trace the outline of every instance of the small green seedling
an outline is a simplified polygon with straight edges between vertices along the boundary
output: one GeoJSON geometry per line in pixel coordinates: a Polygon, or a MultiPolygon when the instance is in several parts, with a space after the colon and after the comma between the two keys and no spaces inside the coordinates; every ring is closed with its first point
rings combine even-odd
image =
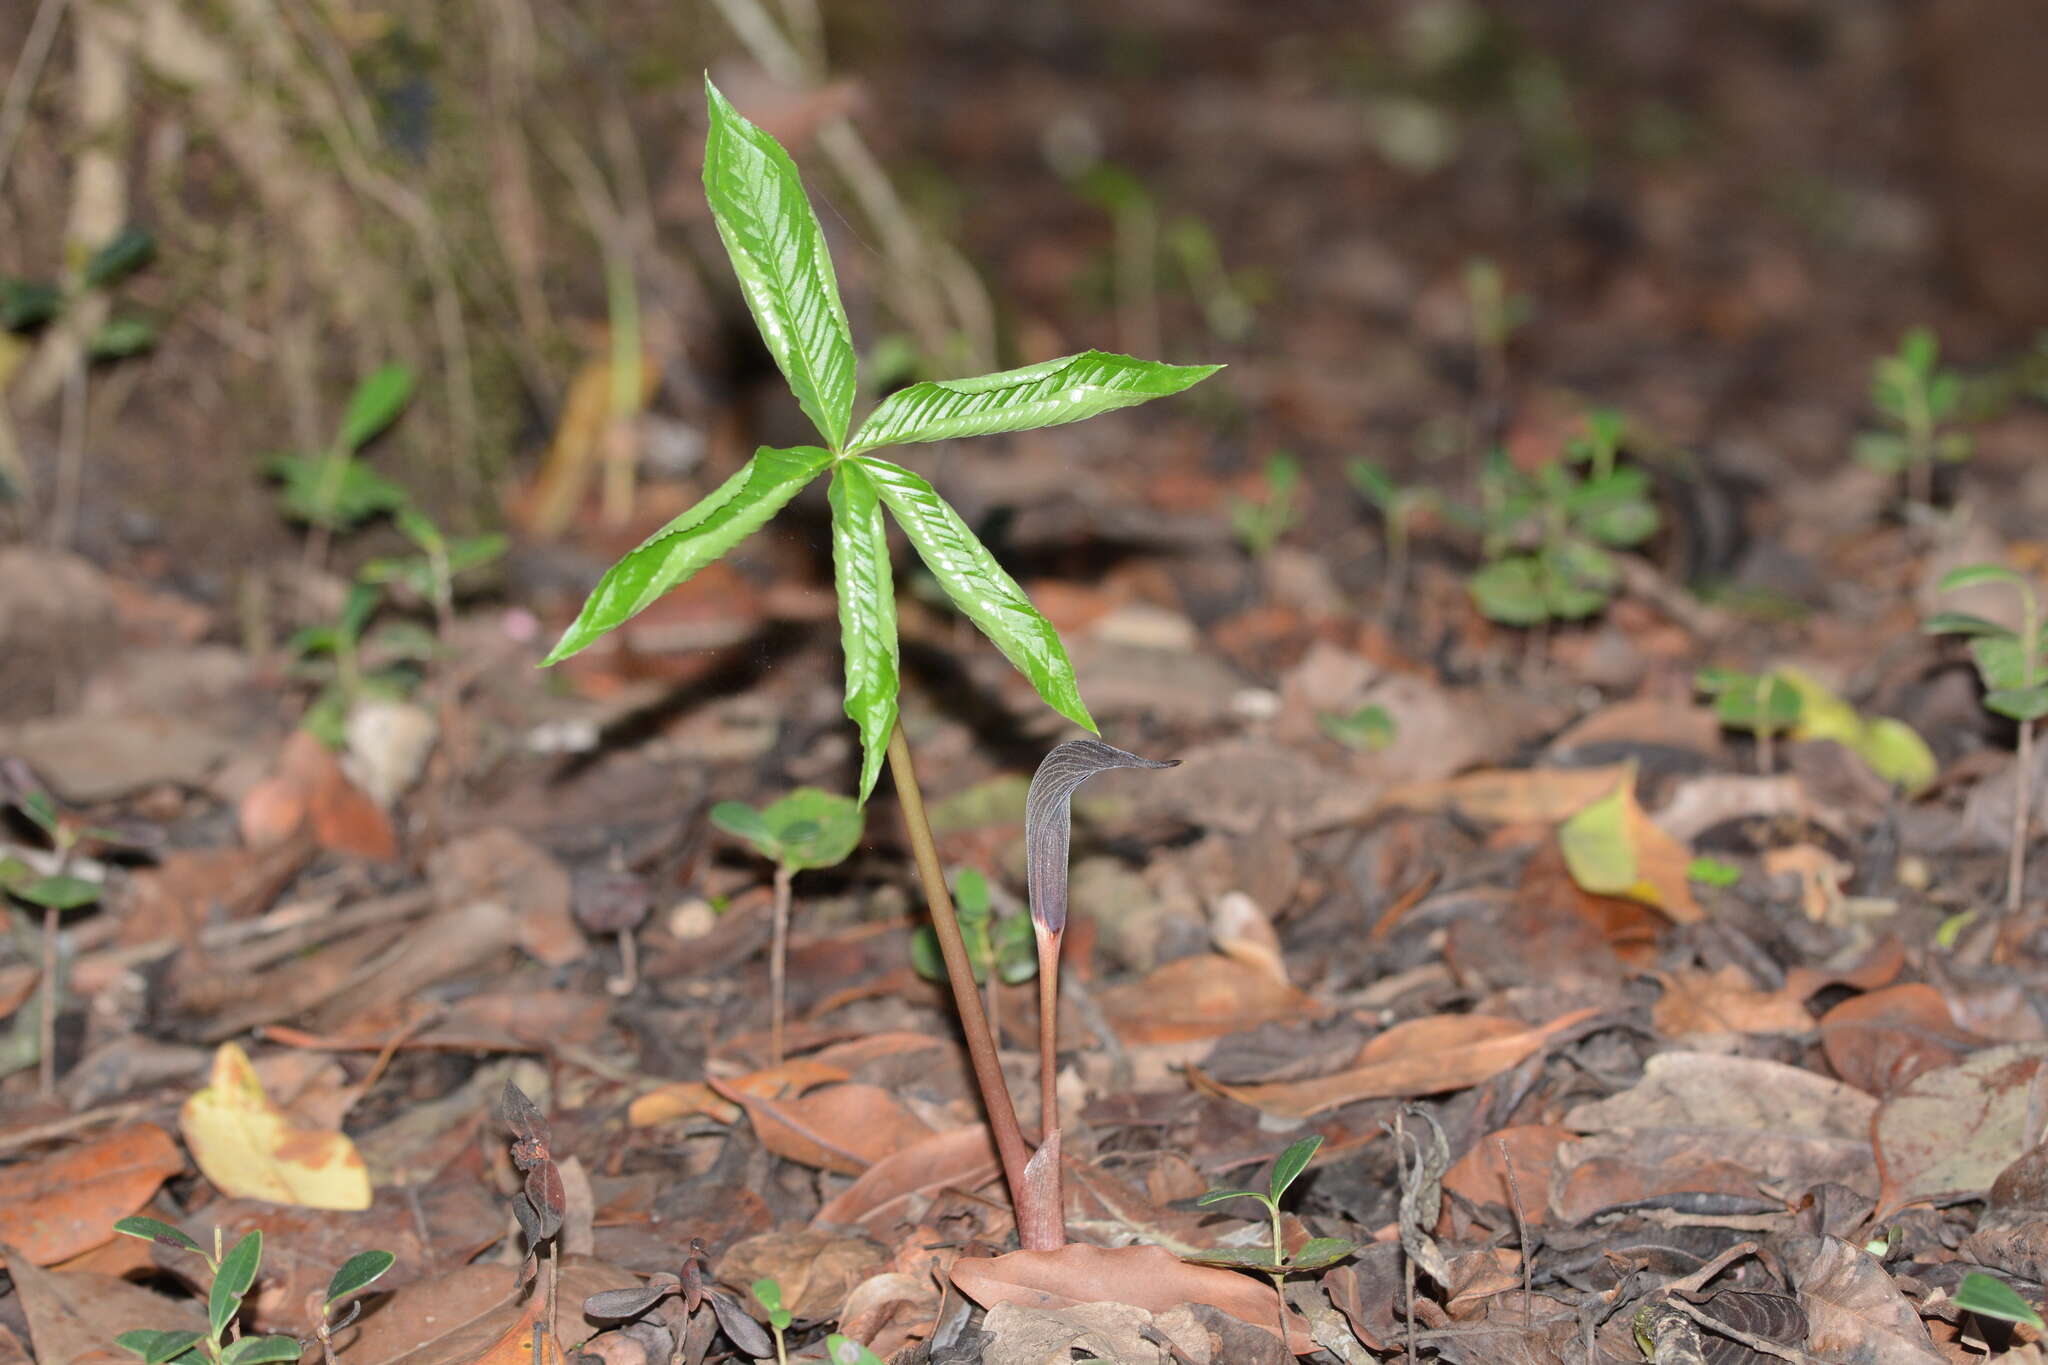
{"type": "MultiPolygon", "coordinates": [[[[72,279],[62,282],[0,276],[0,330],[18,333],[32,332],[57,321],[89,292],[108,290],[147,265],[155,253],[155,239],[145,229],[127,228],[90,255],[72,279]]],[[[116,316],[99,325],[85,340],[86,355],[93,360],[116,360],[151,348],[158,337],[155,323],[134,316],[116,316]]]]}
{"type": "Polygon", "coordinates": [[[775,864],[773,939],[771,951],[771,1051],[774,1065],[780,1065],[784,1056],[785,978],[792,877],[799,871],[836,865],[850,855],[861,839],[864,821],[861,807],[853,799],[805,786],[759,810],[737,801],[720,802],[709,811],[713,825],[749,843],[758,854],[775,864]]]}
{"type": "Polygon", "coordinates": [[[305,556],[309,565],[323,564],[331,537],[381,513],[394,512],[409,501],[404,488],[371,470],[360,458],[361,450],[395,421],[411,397],[413,372],[402,364],[388,364],[369,375],[354,389],[333,439],[324,450],[276,455],[268,464],[269,473],[281,482],[280,499],[286,516],[312,527],[305,556]]]}
{"type": "Polygon", "coordinates": [[[335,1365],[337,1356],[333,1344],[334,1335],[354,1322],[361,1310],[360,1296],[395,1264],[396,1257],[388,1251],[368,1250],[350,1257],[334,1274],[324,1292],[309,1295],[308,1310],[314,1321],[314,1334],[320,1345],[325,1365],[335,1365]]]}
{"type": "Polygon", "coordinates": [[[114,1343],[149,1365],[193,1365],[202,1360],[219,1365],[258,1365],[299,1361],[302,1351],[301,1342],[290,1336],[242,1337],[238,1323],[243,1303],[255,1283],[262,1259],[262,1231],[251,1231],[223,1253],[223,1231],[215,1228],[211,1253],[177,1227],[146,1216],[130,1216],[115,1223],[116,1232],[198,1255],[206,1265],[210,1280],[208,1300],[209,1331],[138,1329],[121,1332],[114,1343]]]}
{"type": "Polygon", "coordinates": [[[1383,705],[1368,704],[1348,713],[1323,712],[1318,714],[1318,724],[1326,735],[1350,748],[1370,753],[1380,752],[1393,744],[1397,733],[1395,721],[1383,705]]]}
{"type": "Polygon", "coordinates": [[[2033,586],[2025,576],[2005,566],[1985,563],[1958,568],[1941,578],[1937,590],[1945,593],[1984,583],[2007,583],[2020,596],[2023,623],[2018,633],[1984,618],[1961,612],[1941,612],[1929,618],[1922,629],[1931,634],[1957,634],[1970,637],[1970,651],[1985,692],[1983,706],[2016,722],[2018,779],[2010,842],[2007,897],[2007,912],[2017,914],[2022,904],[2026,844],[2031,834],[2031,798],[2033,783],[2033,734],[2037,721],[2048,712],[2048,639],[2033,586]]]}
{"type": "Polygon", "coordinates": [[[1758,771],[1767,775],[1775,769],[1774,738],[1799,726],[1804,710],[1801,692],[1773,671],[1754,675],[1734,669],[1703,669],[1695,677],[1695,688],[1713,697],[1715,716],[1724,728],[1748,732],[1756,737],[1758,771]]]}
{"type": "Polygon", "coordinates": [[[1442,505],[1440,495],[1432,488],[1399,485],[1383,469],[1362,457],[1347,462],[1346,475],[1358,492],[1374,505],[1382,519],[1387,546],[1383,593],[1383,615],[1391,617],[1405,594],[1409,568],[1411,542],[1416,522],[1442,505]]]}
{"type": "Polygon", "coordinates": [[[1723,888],[1734,886],[1741,880],[1742,871],[1738,866],[1710,856],[1701,856],[1690,859],[1686,871],[1688,880],[1712,887],[1723,888]]]}
{"type": "Polygon", "coordinates": [[[1984,1317],[2028,1326],[2038,1331],[2048,1327],[2038,1311],[2004,1281],[1980,1272],[1973,1271],[1966,1274],[1952,1296],[1952,1302],[1960,1309],[1984,1317]]]}
{"type": "Polygon", "coordinates": [[[1885,426],[1859,436],[1855,446],[1856,458],[1868,467],[1890,475],[1905,474],[1910,500],[1923,507],[1932,506],[1934,470],[1938,464],[1962,462],[1973,452],[1971,436],[1953,426],[1963,389],[1961,375],[1939,367],[1939,341],[1929,328],[1916,328],[1905,335],[1896,354],[1879,357],[1873,364],[1870,397],[1885,426]]]}
{"type": "Polygon", "coordinates": [[[1527,295],[1510,292],[1505,275],[1498,263],[1484,256],[1468,259],[1462,275],[1478,364],[1479,394],[1482,402],[1495,403],[1504,395],[1507,375],[1507,351],[1515,333],[1527,323],[1534,311],[1527,295]]]}
{"type": "Polygon", "coordinates": [[[779,1283],[774,1278],[764,1277],[754,1281],[751,1286],[754,1297],[767,1313],[769,1324],[774,1340],[775,1355],[779,1365],[787,1365],[785,1334],[792,1324],[792,1314],[783,1304],[779,1283]]]}
{"type": "Polygon", "coordinates": [[[366,632],[382,601],[379,588],[360,582],[352,587],[333,623],[302,628],[287,643],[294,675],[321,684],[300,725],[335,750],[344,746],[347,717],[358,702],[368,698],[403,699],[418,681],[418,667],[435,657],[438,642],[415,622],[384,623],[366,637],[366,632]]]}
{"type": "Polygon", "coordinates": [[[790,156],[772,137],[745,119],[707,80],[710,123],[703,180],[713,216],[760,334],[823,445],[758,449],[744,467],[609,569],[544,663],[556,663],[591,645],[742,542],[819,476],[828,474],[836,587],[846,668],[845,710],[859,729],[863,759],[856,795],[864,803],[888,759],[928,905],[947,949],[949,982],[1026,1246],[1045,1251],[1065,1241],[1056,1187],[1042,1192],[1028,1180],[1029,1154],[958,935],[907,742],[898,726],[899,646],[885,511],[895,519],[952,603],[986,635],[1054,710],[1093,733],[1070,660],[1054,629],[930,481],[875,454],[883,448],[1055,426],[1182,392],[1215,372],[1217,366],[1176,366],[1092,350],[978,378],[914,383],[885,397],[855,426],[856,353],[823,233],[790,156]]]}
{"type": "Polygon", "coordinates": [[[1313,1134],[1290,1145],[1274,1162],[1267,1191],[1217,1189],[1205,1193],[1197,1202],[1201,1207],[1239,1197],[1256,1199],[1266,1207],[1270,1218],[1271,1246],[1265,1253],[1252,1248],[1226,1248],[1205,1252],[1185,1258],[1196,1263],[1262,1271],[1272,1279],[1277,1292],[1284,1294],[1285,1275],[1323,1270],[1357,1251],[1355,1244],[1343,1239],[1320,1237],[1307,1241],[1289,1258],[1284,1249],[1280,1202],[1284,1193],[1307,1167],[1324,1139],[1313,1134]]]}
{"type": "Polygon", "coordinates": [[[116,840],[112,832],[79,828],[62,820],[50,795],[38,788],[18,791],[14,806],[42,833],[56,857],[55,870],[44,875],[13,856],[0,857],[0,892],[42,910],[42,970],[36,993],[40,1003],[35,1054],[38,1065],[39,1093],[46,1097],[54,1092],[56,1020],[63,999],[60,924],[64,912],[96,903],[103,893],[100,884],[72,875],[69,869],[82,843],[88,839],[116,840]]]}
{"type": "Polygon", "coordinates": [[[834,1333],[826,1338],[827,1359],[830,1365],[883,1365],[882,1361],[866,1346],[847,1337],[834,1333]]]}
{"type": "MultiPolygon", "coordinates": [[[[1003,984],[1014,985],[1030,980],[1038,972],[1032,923],[1028,914],[994,915],[993,897],[985,876],[972,867],[962,867],[955,874],[953,882],[954,904],[976,982],[987,983],[991,973],[1003,984]]],[[[936,932],[929,925],[920,927],[911,942],[912,967],[921,976],[936,983],[945,979],[946,969],[936,932]]]]}
{"type": "Polygon", "coordinates": [[[359,581],[373,585],[403,584],[419,598],[431,604],[441,641],[447,643],[454,615],[456,577],[493,562],[505,553],[508,541],[502,533],[450,539],[429,516],[409,505],[397,508],[395,520],[400,531],[420,550],[419,556],[402,559],[379,558],[368,563],[360,572],[359,581]]]}
{"type": "Polygon", "coordinates": [[[1301,484],[1300,462],[1288,452],[1276,452],[1268,458],[1264,470],[1264,496],[1257,499],[1233,498],[1229,506],[1233,532],[1240,543],[1255,559],[1264,559],[1300,518],[1298,501],[1301,484]]]}
{"type": "Polygon", "coordinates": [[[1554,620],[1581,620],[1603,610],[1621,586],[1621,570],[1610,551],[1637,547],[1656,533],[1661,523],[1644,470],[1613,465],[1611,452],[1603,457],[1596,437],[1580,448],[1589,452],[1587,477],[1581,477],[1565,460],[1548,460],[1531,475],[1520,471],[1496,449],[1481,476],[1482,505],[1477,515],[1463,514],[1482,529],[1485,564],[1467,582],[1473,601],[1488,619],[1508,625],[1538,626],[1554,620]]]}

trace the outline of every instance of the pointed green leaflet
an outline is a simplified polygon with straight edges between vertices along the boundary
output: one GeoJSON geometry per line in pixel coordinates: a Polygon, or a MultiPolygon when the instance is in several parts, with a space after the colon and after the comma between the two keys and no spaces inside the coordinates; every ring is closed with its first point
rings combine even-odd
{"type": "Polygon", "coordinates": [[[300,1360],[303,1349],[299,1341],[291,1337],[274,1335],[242,1338],[228,1345],[221,1353],[222,1365],[282,1365],[300,1360]]]}
{"type": "Polygon", "coordinates": [[[222,1259],[214,1277],[209,1298],[209,1319],[213,1340],[220,1341],[228,1324],[239,1312],[242,1300],[254,1283],[261,1259],[263,1237],[259,1230],[250,1232],[234,1245],[222,1259]]]}
{"type": "Polygon", "coordinates": [[[1196,1200],[1197,1206],[1205,1206],[1228,1199],[1244,1197],[1266,1201],[1267,1196],[1254,1191],[1244,1190],[1227,1190],[1220,1189],[1208,1191],[1196,1200]]]}
{"type": "Polygon", "coordinates": [[[588,598],[578,616],[544,662],[549,665],[574,654],[650,605],[660,596],[718,558],[762,526],[832,460],[831,452],[815,447],[798,447],[786,450],[763,447],[727,481],[614,564],[588,598]]]}
{"type": "Polygon", "coordinates": [[[845,663],[844,710],[860,729],[863,755],[857,798],[864,803],[876,782],[897,717],[900,663],[892,571],[878,489],[869,473],[854,461],[842,461],[835,467],[830,489],[835,580],[845,663]]]}
{"type": "Polygon", "coordinates": [[[114,1225],[115,1232],[202,1254],[203,1249],[198,1242],[175,1226],[147,1216],[133,1215],[118,1220],[114,1225]]]}
{"type": "Polygon", "coordinates": [[[967,379],[925,382],[902,389],[882,401],[857,433],[850,451],[855,453],[887,446],[1002,432],[1014,432],[1067,423],[1180,392],[1221,369],[1221,365],[1178,366],[1099,351],[1089,351],[1003,372],[967,379]]]}
{"type": "MultiPolygon", "coordinates": [[[[116,1345],[139,1356],[148,1365],[163,1365],[186,1356],[203,1337],[202,1333],[186,1330],[133,1329],[118,1334],[115,1338],[116,1345]]],[[[199,1359],[194,1352],[191,1359],[199,1359]]]]}
{"type": "Polygon", "coordinates": [[[1973,1271],[1966,1274],[1953,1295],[1953,1301],[1957,1307],[1982,1316],[2028,1325],[2038,1330],[2043,1327],[2043,1321],[2037,1310],[2006,1283],[1992,1276],[1973,1271]]]}
{"type": "Polygon", "coordinates": [[[1029,680],[1047,705],[1093,733],[1097,728],[1080,697],[1073,669],[1057,633],[957,514],[923,478],[902,467],[871,457],[859,457],[857,463],[873,477],[882,498],[945,593],[1029,680]]]}
{"type": "Polygon", "coordinates": [[[1957,568],[1942,576],[1937,585],[1937,592],[1948,592],[1988,582],[2008,583],[2023,586],[2028,582],[2023,575],[2006,566],[1993,563],[1978,563],[1957,568]]]}
{"type": "Polygon", "coordinates": [[[1269,1188],[1272,1201],[1277,1203],[1282,1195],[1307,1166],[1323,1141],[1321,1134],[1312,1134],[1290,1145],[1276,1160],[1271,1176],[1269,1188]]]}
{"type": "Polygon", "coordinates": [[[706,146],[703,184],[719,231],[759,331],[804,412],[832,448],[844,446],[856,384],[856,357],[827,246],[792,159],[776,140],[741,116],[706,78],[711,130],[706,146]]]}
{"type": "Polygon", "coordinates": [[[413,384],[413,371],[401,364],[388,364],[374,372],[360,383],[352,394],[336,439],[338,453],[352,453],[380,433],[396,419],[410,397],[413,384]]]}
{"type": "Polygon", "coordinates": [[[367,1287],[389,1270],[396,1261],[392,1252],[381,1250],[368,1250],[352,1256],[337,1269],[326,1290],[325,1304],[330,1306],[338,1301],[367,1287]]]}
{"type": "Polygon", "coordinates": [[[1289,1269],[1299,1271],[1309,1271],[1321,1269],[1347,1257],[1358,1250],[1356,1245],[1344,1239],[1316,1237],[1303,1244],[1289,1259],[1287,1264],[1289,1269]]]}

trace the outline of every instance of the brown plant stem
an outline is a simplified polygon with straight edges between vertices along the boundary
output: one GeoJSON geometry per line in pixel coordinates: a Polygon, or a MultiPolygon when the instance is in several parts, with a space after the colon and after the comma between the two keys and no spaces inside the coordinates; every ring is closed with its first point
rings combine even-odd
{"type": "Polygon", "coordinates": [[[1038,962],[1038,989],[1040,1012],[1039,1042],[1041,1105],[1040,1125],[1042,1134],[1049,1135],[1059,1126],[1056,1090],[1057,1068],[1057,1008],[1059,981],[1058,974],[1063,932],[1040,932],[1036,933],[1038,962]]]}
{"type": "MultiPolygon", "coordinates": [[[[888,759],[918,874],[937,937],[970,1058],[1008,1186],[1022,1244],[1028,1250],[1054,1250],[1063,1243],[1063,1232],[1046,1235],[1047,1214],[1026,1176],[1032,1155],[1022,1135],[942,872],[908,746],[899,721],[888,744],[888,759]]],[[[1063,1222],[1057,1203],[1049,1211],[1054,1230],[1063,1222]]]]}
{"type": "Polygon", "coordinates": [[[770,970],[771,976],[771,1046],[772,1066],[782,1066],[785,1053],[786,964],[793,869],[778,864],[773,879],[773,920],[770,970]]]}

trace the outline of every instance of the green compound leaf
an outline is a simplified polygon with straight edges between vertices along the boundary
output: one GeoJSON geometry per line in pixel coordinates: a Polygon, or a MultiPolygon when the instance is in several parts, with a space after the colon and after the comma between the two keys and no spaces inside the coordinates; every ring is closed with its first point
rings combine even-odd
{"type": "Polygon", "coordinates": [[[873,477],[880,495],[937,581],[954,603],[1027,678],[1047,705],[1091,732],[1097,728],[1080,696],[1074,672],[1059,635],[956,513],[923,478],[902,467],[871,457],[861,457],[857,463],[873,477]]]}
{"type": "Polygon", "coordinates": [[[855,453],[891,445],[943,440],[966,436],[1027,430],[1077,421],[1105,412],[1181,392],[1223,367],[1214,365],[1178,366],[1099,351],[1090,351],[1016,369],[968,379],[922,382],[902,389],[882,401],[857,433],[851,450],[855,453]]]}
{"type": "Polygon", "coordinates": [[[226,1347],[221,1354],[222,1365],[281,1365],[299,1360],[303,1349],[299,1341],[288,1336],[263,1336],[242,1338],[226,1347]]]}
{"type": "Polygon", "coordinates": [[[337,1269],[327,1288],[324,1303],[329,1306],[369,1286],[390,1269],[395,1262],[395,1254],[382,1250],[368,1250],[352,1256],[337,1269]]]}
{"type": "Polygon", "coordinates": [[[212,1340],[220,1341],[228,1324],[239,1312],[242,1301],[255,1281],[262,1254],[262,1234],[260,1230],[250,1232],[234,1245],[222,1259],[213,1281],[209,1298],[209,1318],[212,1340]]]}
{"type": "Polygon", "coordinates": [[[879,493],[872,477],[854,461],[843,461],[835,467],[828,494],[832,518],[834,572],[845,662],[844,710],[860,730],[863,758],[856,798],[863,804],[875,786],[898,715],[899,669],[898,638],[893,578],[879,493]]]}
{"type": "Polygon", "coordinates": [[[198,1242],[178,1228],[165,1222],[142,1215],[123,1217],[114,1224],[115,1232],[185,1250],[204,1254],[203,1249],[198,1242]]]}
{"type": "MultiPolygon", "coordinates": [[[[185,1357],[202,1338],[202,1333],[186,1330],[135,1329],[119,1333],[115,1338],[116,1345],[139,1356],[148,1365],[162,1365],[185,1357]]],[[[195,1360],[199,1358],[195,1352],[190,1358],[195,1360]]]]}
{"type": "Polygon", "coordinates": [[[344,453],[354,452],[381,432],[395,420],[409,399],[413,385],[413,374],[409,367],[399,364],[388,364],[375,371],[358,385],[351,397],[336,439],[336,447],[344,453]]]}
{"type": "Polygon", "coordinates": [[[2044,1326],[2043,1319],[2035,1308],[2003,1281],[1982,1273],[1973,1271],[1965,1275],[1953,1296],[1953,1301],[1958,1308],[1983,1316],[2027,1325],[2040,1331],[2044,1326]]]}
{"type": "Polygon", "coordinates": [[[856,386],[856,357],[826,242],[792,159],[775,139],[741,116],[707,78],[706,89],[711,124],[702,179],[713,216],[759,332],[803,411],[834,450],[844,445],[856,386]]]}
{"type": "Polygon", "coordinates": [[[1269,1186],[1271,1200],[1276,1203],[1307,1166],[1324,1140],[1320,1134],[1312,1134],[1290,1145],[1276,1160],[1271,1174],[1269,1186]]]}
{"type": "Polygon", "coordinates": [[[763,447],[726,482],[619,560],[604,576],[544,664],[552,664],[573,655],[640,612],[662,595],[717,559],[764,524],[787,503],[832,459],[830,452],[816,447],[798,447],[786,450],[763,447]]]}

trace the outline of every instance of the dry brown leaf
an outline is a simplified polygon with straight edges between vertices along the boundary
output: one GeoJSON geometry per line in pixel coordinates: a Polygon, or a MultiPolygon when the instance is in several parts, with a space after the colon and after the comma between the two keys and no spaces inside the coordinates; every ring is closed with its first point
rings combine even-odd
{"type": "Polygon", "coordinates": [[[1568,868],[1580,887],[1594,894],[1617,895],[1654,907],[1674,922],[1692,925],[1705,917],[1689,885],[1690,850],[1647,818],[1636,799],[1632,772],[1600,800],[1583,808],[1560,825],[1557,838],[1568,868]]]}
{"type": "Polygon", "coordinates": [[[1812,1029],[1814,1021],[1804,1002],[1809,993],[1790,982],[1775,992],[1757,988],[1740,967],[1730,964],[1712,972],[1690,969],[1673,974],[1657,973],[1665,992],[1653,1008],[1652,1020],[1659,1033],[1669,1039],[1700,1034],[1800,1034],[1812,1029]]]}
{"type": "MultiPolygon", "coordinates": [[[[1206,1304],[1277,1338],[1280,1304],[1270,1285],[1231,1271],[1185,1263],[1160,1247],[1142,1246],[1107,1249],[1076,1243],[1051,1251],[1019,1251],[992,1258],[959,1258],[950,1269],[951,1282],[963,1293],[987,1309],[1004,1302],[1030,1308],[1058,1310],[1085,1303],[1125,1303],[1159,1314],[1188,1303],[1206,1304]]],[[[1288,1310],[1287,1345],[1299,1355],[1316,1350],[1303,1318],[1288,1310]]]]}
{"type": "Polygon", "coordinates": [[[397,838],[386,813],[348,778],[333,753],[307,730],[297,730],[288,738],[279,757],[275,774],[245,793],[238,812],[243,838],[250,847],[260,849],[285,844],[302,831],[310,831],[317,847],[384,863],[397,859],[397,838]]]}
{"type": "Polygon", "coordinates": [[[1473,1086],[1522,1062],[1552,1038],[1598,1012],[1589,1008],[1573,1011],[1540,1026],[1524,1026],[1515,1021],[1479,1016],[1439,1016],[1398,1025],[1368,1043],[1360,1056],[1371,1058],[1345,1071],[1307,1081],[1235,1086],[1220,1084],[1191,1067],[1188,1078],[1199,1087],[1279,1117],[1302,1118],[1360,1100],[1437,1094],[1473,1086]]]}
{"type": "Polygon", "coordinates": [[[872,1232],[911,1216],[911,1201],[949,1187],[969,1192],[992,1180],[1001,1171],[989,1131],[984,1125],[973,1125],[934,1134],[880,1160],[819,1209],[811,1225],[862,1225],[872,1232]]]}
{"type": "Polygon", "coordinates": [[[36,1360],[44,1365],[67,1365],[88,1359],[114,1361],[122,1354],[107,1350],[117,1334],[141,1325],[168,1330],[204,1330],[207,1316],[196,1299],[173,1300],[117,1278],[96,1274],[48,1272],[37,1267],[18,1249],[0,1243],[28,1328],[36,1360]]]}
{"type": "MultiPolygon", "coordinates": [[[[478,1263],[462,1266],[438,1278],[405,1286],[361,1320],[360,1334],[340,1352],[349,1365],[527,1365],[533,1365],[531,1340],[539,1287],[530,1295],[518,1290],[519,1266],[478,1263]],[[523,1341],[528,1354],[517,1354],[523,1341]]],[[[558,1304],[551,1341],[575,1343],[589,1333],[580,1305],[588,1295],[637,1283],[632,1272],[579,1257],[564,1257],[558,1304]]]]}
{"type": "Polygon", "coordinates": [[[165,1179],[184,1170],[184,1159],[167,1131],[146,1123],[116,1130],[39,1158],[0,1169],[0,1243],[11,1245],[36,1265],[50,1265],[79,1254],[113,1239],[112,1223],[141,1209],[165,1179]]]}
{"type": "Polygon", "coordinates": [[[1298,989],[1277,982],[1269,972],[1217,954],[1204,954],[1170,961],[1139,980],[1103,990],[1100,997],[1103,1011],[1120,1037],[1129,1044],[1168,1043],[1223,1036],[1273,1020],[1320,1016],[1328,1009],[1298,989]]]}
{"type": "Polygon", "coordinates": [[[571,912],[572,890],[569,874],[556,859],[510,829],[492,826],[446,844],[429,859],[428,871],[437,903],[446,910],[481,901],[502,905],[514,915],[520,946],[547,966],[560,967],[581,959],[587,947],[571,912]]]}
{"type": "MultiPolygon", "coordinates": [[[[717,1278],[736,1287],[749,1285],[762,1278],[773,1278],[780,1288],[784,1305],[799,1321],[841,1320],[846,1299],[855,1288],[884,1269],[885,1259],[881,1246],[865,1239],[814,1229],[754,1235],[734,1245],[718,1260],[717,1278]]],[[[748,1301],[763,1318],[767,1315],[748,1296],[748,1301]]]]}
{"type": "Polygon", "coordinates": [[[1919,1200],[1946,1200],[1978,1197],[2040,1137],[2042,1113],[2048,1112],[2048,1044],[2013,1044],[1976,1051],[1955,1064],[1922,1072],[1893,1092],[1878,1106],[1873,1128],[1882,1192],[1877,1216],[1886,1217],[1919,1200]]]}
{"type": "Polygon", "coordinates": [[[1628,765],[1619,764],[1587,769],[1552,768],[1478,771],[1435,782],[1405,784],[1385,794],[1379,808],[1421,811],[1451,811],[1476,822],[1507,825],[1556,824],[1611,791],[1632,772],[1628,765]]]}
{"type": "Polygon", "coordinates": [[[1945,997],[1935,987],[1922,983],[1903,983],[1843,1000],[1821,1017],[1819,1028],[1829,1066],[1844,1080],[1869,1093],[1883,1096],[1924,1072],[1952,1064],[1985,1043],[1956,1023],[1945,997]]]}
{"type": "Polygon", "coordinates": [[[759,1137],[770,1151],[789,1160],[846,1175],[859,1175],[883,1159],[931,1135],[930,1127],[914,1116],[889,1090],[862,1084],[834,1084],[793,1099],[774,1099],[752,1094],[715,1078],[709,1083],[719,1094],[745,1107],[759,1137]]]}
{"type": "Polygon", "coordinates": [[[1808,919],[1818,922],[1839,920],[1843,897],[1843,887],[1854,869],[1823,848],[1814,844],[1797,844],[1767,851],[1763,858],[1764,872],[1770,877],[1790,876],[1796,879],[1801,905],[1808,919]]]}
{"type": "Polygon", "coordinates": [[[1217,949],[1224,955],[1264,973],[1283,989],[1293,989],[1287,972],[1278,935],[1269,916],[1252,897],[1240,891],[1231,891],[1219,897],[1211,913],[1211,936],[1217,949]]]}
{"type": "MultiPolygon", "coordinates": [[[[1480,1139],[1444,1173],[1442,1182],[1445,1192],[1458,1194],[1476,1206],[1496,1205],[1512,1212],[1518,1191],[1523,1219],[1532,1227],[1547,1221],[1549,1189],[1558,1146],[1572,1138],[1571,1131],[1553,1123],[1505,1127],[1480,1139]],[[1515,1189],[1509,1188],[1508,1163],[1513,1165],[1515,1189]]],[[[1457,1202],[1447,1200],[1437,1229],[1440,1236],[1451,1235],[1459,1212],[1457,1202]]]]}

